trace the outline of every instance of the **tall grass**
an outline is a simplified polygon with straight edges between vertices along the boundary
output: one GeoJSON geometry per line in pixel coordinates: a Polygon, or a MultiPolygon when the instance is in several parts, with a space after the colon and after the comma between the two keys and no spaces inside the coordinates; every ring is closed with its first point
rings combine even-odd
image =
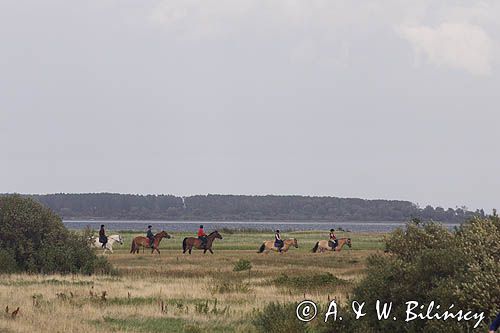
{"type": "MultiPolygon", "coordinates": [[[[132,255],[128,253],[128,243],[115,247],[115,253],[106,257],[119,270],[120,276],[100,275],[91,276],[73,275],[34,275],[22,274],[0,275],[0,312],[8,305],[10,310],[20,307],[19,316],[15,320],[0,315],[0,332],[7,332],[97,332],[114,331],[140,332],[149,331],[188,332],[254,332],[258,329],[252,323],[252,318],[268,304],[273,301],[292,303],[302,300],[305,293],[314,295],[316,300],[326,302],[329,297],[335,297],[340,300],[351,290],[350,282],[361,278],[367,256],[379,248],[380,235],[353,235],[353,250],[337,253],[311,254],[307,249],[323,235],[318,233],[296,234],[300,247],[282,255],[274,253],[268,255],[256,254],[256,245],[268,236],[259,233],[241,234],[235,233],[214,244],[214,255],[195,252],[191,255],[182,255],[171,239],[162,242],[161,255],[132,255]],[[239,260],[251,262],[251,273],[233,271],[239,260]],[[357,249],[355,240],[363,238],[364,249],[357,249]],[[314,286],[322,284],[326,293],[314,286]]],[[[135,234],[125,234],[126,240],[135,234]]],[[[179,235],[174,235],[174,240],[179,242],[179,235]]]]}

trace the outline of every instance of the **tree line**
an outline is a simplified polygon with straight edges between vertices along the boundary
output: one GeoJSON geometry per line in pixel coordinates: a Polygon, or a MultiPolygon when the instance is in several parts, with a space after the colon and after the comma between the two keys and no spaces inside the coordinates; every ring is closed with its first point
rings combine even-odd
{"type": "Polygon", "coordinates": [[[267,195],[263,196],[233,195],[197,195],[186,197],[167,195],[143,195],[104,193],[70,194],[61,193],[44,195],[27,195],[53,210],[57,214],[66,219],[170,220],[243,221],[347,221],[405,221],[415,218],[445,222],[462,222],[474,216],[485,217],[484,210],[470,211],[465,208],[420,207],[412,202],[397,200],[369,200],[354,198],[267,195]]]}

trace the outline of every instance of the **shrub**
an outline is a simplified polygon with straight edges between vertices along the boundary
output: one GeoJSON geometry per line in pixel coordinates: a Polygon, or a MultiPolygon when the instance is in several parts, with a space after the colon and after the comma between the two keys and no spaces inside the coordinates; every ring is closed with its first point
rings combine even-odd
{"type": "Polygon", "coordinates": [[[16,268],[22,271],[45,273],[80,273],[89,274],[94,273],[97,269],[103,272],[110,272],[111,268],[104,258],[98,258],[89,246],[89,234],[85,232],[79,234],[66,230],[60,218],[47,208],[29,198],[24,198],[18,195],[0,196],[0,248],[9,251],[0,256],[8,262],[10,257],[11,268],[14,261],[16,268]]]}
{"type": "MultiPolygon", "coordinates": [[[[486,318],[490,317],[500,311],[500,242],[500,220],[496,215],[488,218],[475,218],[459,227],[456,232],[450,232],[440,225],[430,223],[426,224],[410,223],[405,230],[397,230],[390,235],[386,241],[386,247],[389,255],[374,255],[367,260],[367,275],[354,290],[352,299],[367,301],[366,308],[374,308],[377,298],[383,302],[394,302],[392,315],[398,318],[405,318],[405,302],[411,299],[425,305],[434,300],[443,310],[454,304],[455,308],[478,313],[484,311],[486,318]]],[[[382,321],[377,320],[375,311],[368,312],[359,325],[365,325],[376,331],[446,332],[457,332],[469,330],[472,323],[451,321],[444,322],[436,320],[417,320],[407,323],[401,320],[395,321],[390,320],[382,321]]]]}
{"type": "Polygon", "coordinates": [[[214,279],[210,286],[209,286],[212,293],[214,294],[219,293],[217,294],[232,293],[248,293],[252,290],[250,284],[240,279],[223,278],[225,279],[214,279]]]}
{"type": "Polygon", "coordinates": [[[240,271],[251,270],[252,266],[251,262],[247,260],[243,259],[239,259],[235,264],[233,270],[233,271],[238,272],[240,271]]]}
{"type": "Polygon", "coordinates": [[[2,249],[0,249],[0,273],[13,273],[17,271],[18,269],[17,264],[12,254],[6,250],[2,249]]]}

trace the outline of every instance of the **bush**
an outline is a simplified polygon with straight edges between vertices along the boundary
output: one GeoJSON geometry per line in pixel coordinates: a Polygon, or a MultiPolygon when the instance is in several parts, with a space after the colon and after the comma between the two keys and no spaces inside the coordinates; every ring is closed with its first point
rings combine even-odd
{"type": "MultiPolygon", "coordinates": [[[[426,305],[433,301],[441,305],[441,309],[446,309],[453,303],[457,309],[479,313],[484,311],[486,318],[493,316],[500,311],[500,247],[500,220],[496,215],[488,218],[475,218],[465,223],[455,232],[450,232],[443,227],[432,223],[428,224],[410,223],[405,230],[397,230],[390,235],[386,241],[387,255],[375,255],[368,259],[366,276],[354,290],[352,300],[366,300],[366,308],[373,309],[377,298],[383,302],[394,302],[392,315],[398,318],[405,318],[405,301],[413,300],[426,305]]],[[[456,332],[467,331],[472,325],[466,322],[429,320],[417,320],[407,323],[402,320],[377,320],[375,311],[369,311],[364,319],[358,321],[358,325],[368,327],[375,331],[445,332],[456,332]]],[[[487,318],[481,325],[487,325],[487,318]]]]}
{"type": "Polygon", "coordinates": [[[8,250],[0,249],[0,273],[13,273],[17,271],[18,269],[17,264],[12,254],[7,251],[8,250]]]}
{"type": "Polygon", "coordinates": [[[0,196],[0,248],[5,250],[0,255],[1,260],[10,263],[11,270],[18,270],[30,272],[49,273],[80,273],[89,274],[94,273],[96,269],[108,273],[111,269],[103,258],[98,258],[89,246],[89,236],[88,232],[78,234],[68,231],[64,226],[60,218],[49,210],[33,200],[16,195],[0,196]]]}
{"type": "Polygon", "coordinates": [[[238,272],[240,271],[251,270],[252,266],[251,262],[247,260],[243,259],[239,259],[235,264],[233,270],[233,271],[238,272]]]}

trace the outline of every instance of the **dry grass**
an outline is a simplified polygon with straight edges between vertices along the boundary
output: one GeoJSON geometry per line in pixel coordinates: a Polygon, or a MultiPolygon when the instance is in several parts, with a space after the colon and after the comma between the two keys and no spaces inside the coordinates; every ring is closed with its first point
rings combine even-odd
{"type": "MultiPolygon", "coordinates": [[[[381,235],[352,234],[354,249],[336,253],[314,254],[308,252],[320,235],[312,233],[295,233],[301,247],[282,255],[274,253],[266,255],[256,253],[262,234],[233,235],[214,245],[215,255],[203,254],[198,250],[190,256],[173,249],[176,243],[167,241],[163,246],[161,255],[140,254],[135,256],[128,253],[128,242],[107,258],[119,269],[121,275],[116,277],[107,276],[15,275],[0,275],[0,332],[101,332],[105,331],[130,332],[152,331],[197,332],[201,329],[222,332],[251,332],[253,329],[248,320],[252,313],[270,301],[299,301],[306,297],[326,302],[328,298],[344,299],[355,281],[362,276],[366,257],[380,248],[381,235]],[[349,283],[338,285],[327,285],[322,288],[307,285],[308,277],[323,273],[329,273],[349,283]],[[279,286],[273,281],[282,274],[302,277],[306,283],[300,290],[291,286],[279,286]],[[252,271],[234,272],[233,267],[240,258],[248,260],[252,263],[252,271]],[[13,310],[20,306],[19,315],[14,319],[4,311],[6,306],[13,310]],[[242,249],[235,249],[243,239],[242,249]],[[356,247],[356,240],[364,246],[356,247]],[[256,250],[247,250],[253,246],[256,250]]],[[[130,240],[131,234],[126,234],[126,239],[130,240]]],[[[175,241],[180,242],[182,234],[175,241]]]]}

